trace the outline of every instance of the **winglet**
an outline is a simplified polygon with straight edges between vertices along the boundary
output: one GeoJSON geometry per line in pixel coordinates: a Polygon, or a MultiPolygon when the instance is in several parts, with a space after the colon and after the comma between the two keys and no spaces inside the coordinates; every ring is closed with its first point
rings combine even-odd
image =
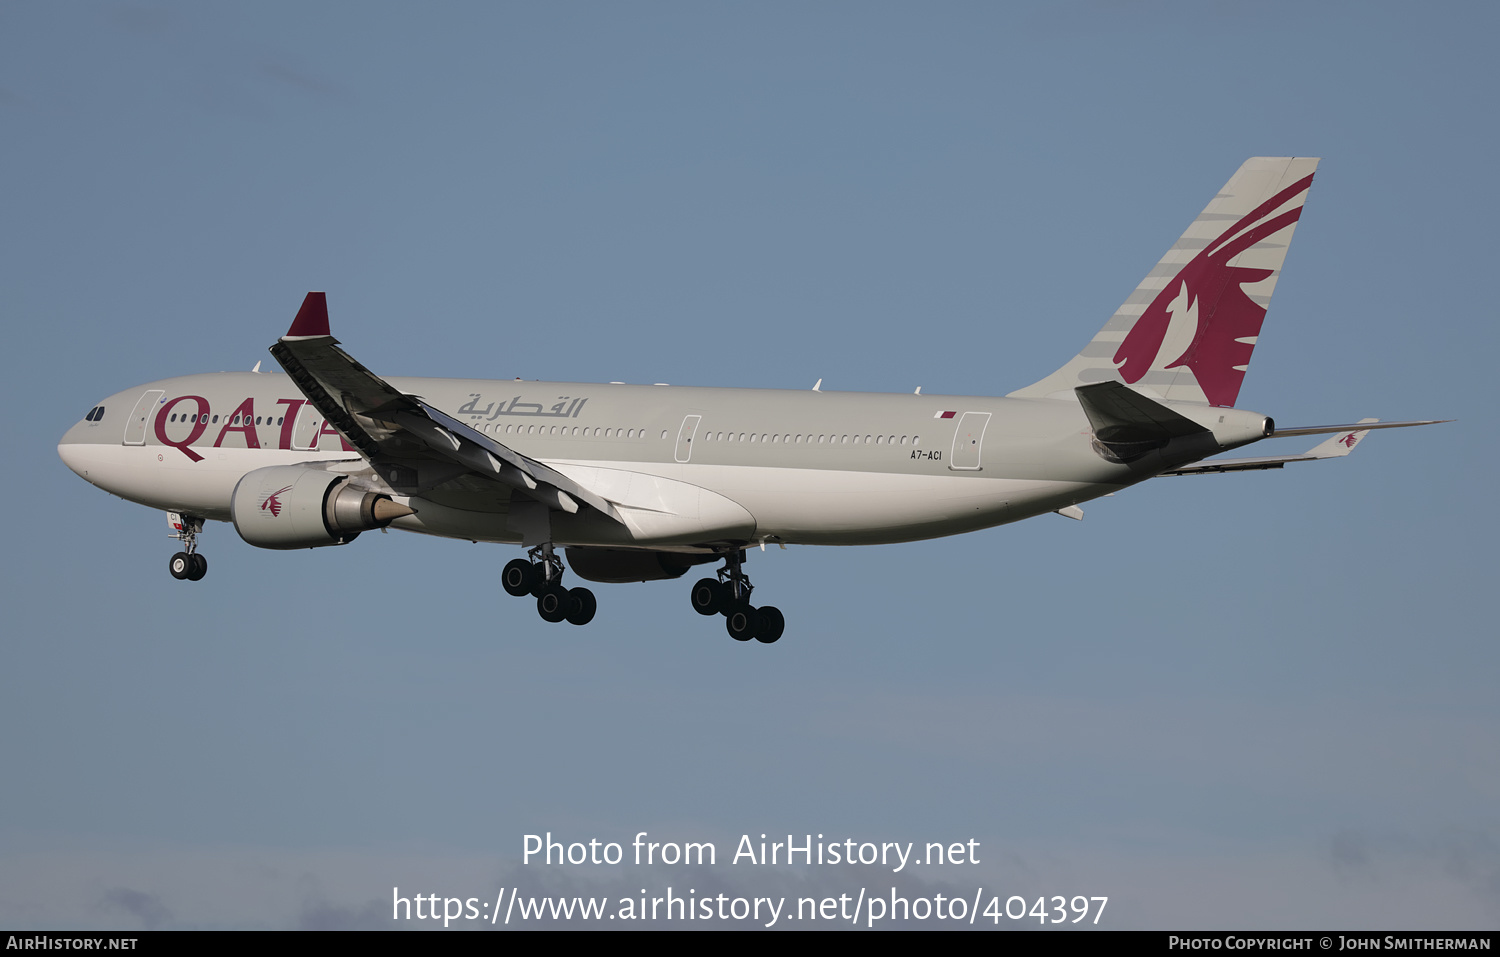
{"type": "Polygon", "coordinates": [[[309,292],[284,338],[306,338],[331,336],[325,292],[309,292]]]}

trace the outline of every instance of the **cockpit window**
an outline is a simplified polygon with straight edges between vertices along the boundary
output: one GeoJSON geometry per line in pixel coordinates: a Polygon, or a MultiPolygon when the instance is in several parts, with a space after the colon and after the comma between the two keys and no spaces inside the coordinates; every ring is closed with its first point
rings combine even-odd
{"type": "Polygon", "coordinates": [[[84,421],[95,422],[102,420],[105,410],[105,406],[95,406],[86,416],[84,421]]]}

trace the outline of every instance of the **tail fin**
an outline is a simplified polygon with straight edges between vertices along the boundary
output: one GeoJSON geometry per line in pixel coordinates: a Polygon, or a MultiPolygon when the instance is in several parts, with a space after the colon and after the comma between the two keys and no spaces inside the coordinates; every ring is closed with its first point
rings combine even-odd
{"type": "Polygon", "coordinates": [[[1319,159],[1295,157],[1253,157],[1245,162],[1143,280],[1083,351],[1052,375],[1009,395],[1031,397],[1066,394],[1078,386],[1110,380],[1131,384],[1166,399],[1230,407],[1234,404],[1319,159]]]}

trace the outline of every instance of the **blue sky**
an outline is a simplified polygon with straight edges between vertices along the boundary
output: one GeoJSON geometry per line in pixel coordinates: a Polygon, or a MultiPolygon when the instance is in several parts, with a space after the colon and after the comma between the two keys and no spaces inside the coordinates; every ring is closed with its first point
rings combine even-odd
{"type": "MultiPolygon", "coordinates": [[[[1500,922],[1500,715],[1496,702],[1493,400],[1497,13],[1489,4],[1138,4],[7,4],[0,8],[0,245],[11,513],[0,587],[8,613],[0,694],[0,926],[53,928],[385,926],[391,886],[483,899],[500,887],[664,887],[684,874],[522,866],[522,834],[734,842],[744,833],[814,833],[876,841],[981,841],[981,865],[914,870],[912,886],[1109,896],[1112,927],[1493,928],[1500,922]],[[563,632],[499,590],[498,572],[518,550],[392,534],[307,553],[260,552],[213,524],[202,542],[212,570],[196,587],[168,578],[164,518],[88,487],[56,459],[56,439],[102,396],[159,377],[274,363],[266,352],[309,289],[327,289],[336,335],[376,373],[806,388],[996,395],[1040,379],[1081,347],[1247,155],[1324,157],[1239,402],[1286,424],[1457,417],[1458,424],[1374,435],[1349,459],[1264,473],[1160,480],[1088,506],[1081,524],[1051,516],[942,542],[752,553],[747,570],[789,621],[778,645],[742,647],[688,608],[686,581],[600,587],[596,622],[563,632]]],[[[721,869],[698,879],[758,894],[889,885],[889,874],[721,869]]]]}

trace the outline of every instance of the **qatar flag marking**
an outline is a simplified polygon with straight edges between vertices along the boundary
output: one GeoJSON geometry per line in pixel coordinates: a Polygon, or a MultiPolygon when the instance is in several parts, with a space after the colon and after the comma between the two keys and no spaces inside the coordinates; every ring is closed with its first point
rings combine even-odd
{"type": "Polygon", "coordinates": [[[284,506],[277,497],[293,487],[289,485],[282,488],[273,493],[263,500],[260,507],[264,511],[270,511],[273,517],[278,517],[281,511],[284,506]]]}

